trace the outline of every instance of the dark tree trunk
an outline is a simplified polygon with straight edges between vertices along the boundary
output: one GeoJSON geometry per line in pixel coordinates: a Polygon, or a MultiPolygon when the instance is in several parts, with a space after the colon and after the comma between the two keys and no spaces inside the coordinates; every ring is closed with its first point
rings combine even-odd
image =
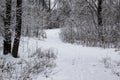
{"type": "Polygon", "coordinates": [[[100,41],[104,42],[103,31],[103,27],[102,14],[102,6],[103,0],[98,0],[98,27],[99,31],[98,29],[100,41]]]}
{"type": "Polygon", "coordinates": [[[39,3],[41,3],[43,7],[43,9],[49,10],[49,7],[47,5],[45,0],[39,0],[39,3]]]}
{"type": "Polygon", "coordinates": [[[45,2],[46,1],[42,0],[42,4],[44,8],[45,3],[45,2]]]}
{"type": "Polygon", "coordinates": [[[17,4],[16,9],[17,7],[16,14],[16,24],[15,37],[13,45],[12,53],[13,57],[17,58],[18,56],[18,52],[20,40],[21,34],[22,18],[22,0],[17,0],[17,4]]]}
{"type": "Polygon", "coordinates": [[[49,0],[49,12],[51,9],[51,0],[49,0]]]}
{"type": "Polygon", "coordinates": [[[11,24],[10,26],[11,22],[11,0],[6,0],[6,15],[4,21],[4,41],[2,42],[4,42],[3,46],[4,50],[3,48],[3,54],[5,54],[5,55],[9,53],[11,53],[11,32],[10,28],[11,24]]]}

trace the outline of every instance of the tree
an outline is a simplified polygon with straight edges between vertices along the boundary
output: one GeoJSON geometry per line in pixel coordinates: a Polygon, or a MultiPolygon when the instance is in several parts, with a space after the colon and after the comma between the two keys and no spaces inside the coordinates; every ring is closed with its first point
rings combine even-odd
{"type": "Polygon", "coordinates": [[[98,6],[97,11],[98,9],[98,32],[99,36],[98,36],[102,42],[104,42],[103,31],[103,27],[102,14],[102,6],[103,0],[98,0],[98,6]]]}
{"type": "Polygon", "coordinates": [[[49,0],[49,12],[51,9],[51,0],[49,0]]]}
{"type": "Polygon", "coordinates": [[[22,18],[22,0],[17,0],[17,2],[16,9],[17,7],[16,12],[16,26],[15,33],[15,37],[13,45],[12,53],[13,57],[17,58],[18,56],[18,52],[20,40],[21,34],[22,18]]]}
{"type": "Polygon", "coordinates": [[[6,15],[4,19],[3,18],[4,22],[4,45],[3,49],[4,47],[3,54],[5,54],[11,53],[11,32],[10,28],[11,24],[10,26],[11,22],[11,4],[12,0],[6,0],[6,15]]]}

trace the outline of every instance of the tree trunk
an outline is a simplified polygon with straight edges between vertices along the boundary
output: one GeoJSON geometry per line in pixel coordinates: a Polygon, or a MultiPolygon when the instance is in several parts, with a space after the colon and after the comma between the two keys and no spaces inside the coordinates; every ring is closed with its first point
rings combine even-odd
{"type": "Polygon", "coordinates": [[[99,34],[98,32],[99,36],[97,37],[99,37],[101,42],[104,42],[103,31],[103,27],[102,14],[102,6],[103,0],[98,0],[98,27],[99,31],[98,29],[99,34]]]}
{"type": "Polygon", "coordinates": [[[15,37],[13,45],[12,53],[13,57],[17,58],[18,56],[18,52],[20,40],[21,34],[22,18],[22,0],[17,0],[17,4],[16,9],[17,7],[16,16],[16,24],[15,37]]]}
{"type": "Polygon", "coordinates": [[[49,0],[49,12],[51,9],[51,0],[49,0]]]}
{"type": "Polygon", "coordinates": [[[2,42],[4,42],[3,46],[4,50],[3,48],[3,54],[5,54],[5,55],[9,53],[11,53],[11,32],[10,28],[11,24],[10,26],[11,22],[11,0],[6,0],[6,15],[4,21],[4,41],[2,42]]]}

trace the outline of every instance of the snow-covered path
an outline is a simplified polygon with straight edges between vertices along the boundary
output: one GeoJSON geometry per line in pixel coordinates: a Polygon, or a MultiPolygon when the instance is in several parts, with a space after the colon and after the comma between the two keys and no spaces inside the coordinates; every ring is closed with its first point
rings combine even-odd
{"type": "Polygon", "coordinates": [[[114,51],[111,49],[94,48],[79,46],[81,45],[74,45],[66,43],[64,43],[60,40],[59,35],[59,30],[57,29],[53,30],[48,30],[47,33],[48,38],[44,41],[39,41],[35,42],[34,40],[29,40],[30,45],[28,46],[31,46],[37,43],[37,47],[50,48],[55,49],[53,50],[58,51],[58,55],[56,62],[57,65],[55,69],[53,69],[52,75],[47,78],[43,77],[44,76],[39,76],[37,80],[120,80],[117,76],[113,75],[111,71],[109,69],[105,69],[103,64],[102,61],[103,58],[113,54],[114,51]]]}

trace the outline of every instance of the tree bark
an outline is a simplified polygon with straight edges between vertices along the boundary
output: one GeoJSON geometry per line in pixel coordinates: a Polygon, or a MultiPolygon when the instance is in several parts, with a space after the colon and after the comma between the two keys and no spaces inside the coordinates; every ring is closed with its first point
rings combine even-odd
{"type": "Polygon", "coordinates": [[[49,12],[51,9],[51,0],[49,0],[49,12]]]}
{"type": "Polygon", "coordinates": [[[5,55],[9,53],[11,53],[11,32],[10,28],[11,24],[10,26],[11,22],[11,2],[13,1],[9,0],[6,0],[6,15],[4,21],[4,37],[3,46],[4,50],[3,48],[3,54],[5,55]]]}
{"type": "Polygon", "coordinates": [[[98,0],[98,27],[99,31],[98,29],[99,34],[98,32],[99,36],[97,37],[99,37],[101,42],[104,42],[103,31],[103,27],[102,14],[102,6],[103,0],[98,0]]]}
{"type": "Polygon", "coordinates": [[[13,45],[12,53],[13,57],[17,58],[18,56],[19,45],[20,41],[21,33],[22,19],[22,0],[17,0],[17,4],[16,9],[17,7],[16,14],[16,26],[15,33],[15,37],[13,45]]]}

